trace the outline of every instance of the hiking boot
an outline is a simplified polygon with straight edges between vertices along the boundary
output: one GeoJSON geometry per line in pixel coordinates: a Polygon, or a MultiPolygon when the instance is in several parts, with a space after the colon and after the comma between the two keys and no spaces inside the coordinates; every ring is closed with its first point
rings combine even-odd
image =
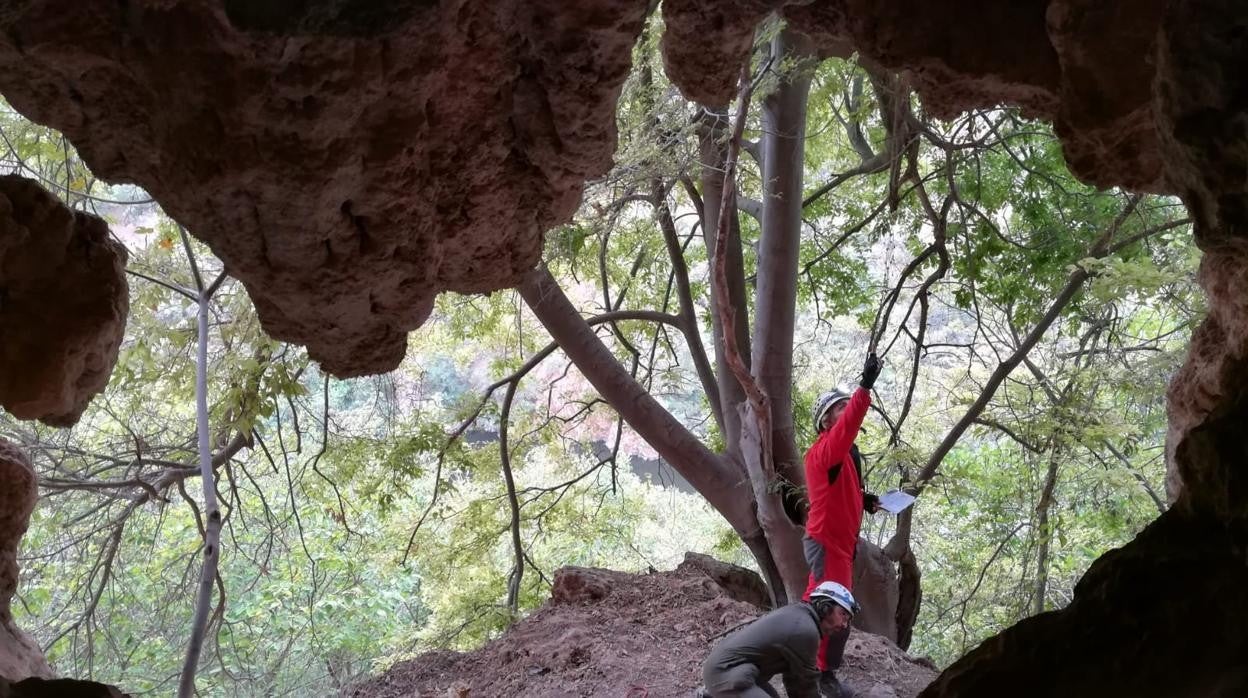
{"type": "Polygon", "coordinates": [[[839,681],[833,672],[828,671],[822,673],[819,680],[819,689],[823,698],[854,698],[857,694],[846,684],[839,681]]]}

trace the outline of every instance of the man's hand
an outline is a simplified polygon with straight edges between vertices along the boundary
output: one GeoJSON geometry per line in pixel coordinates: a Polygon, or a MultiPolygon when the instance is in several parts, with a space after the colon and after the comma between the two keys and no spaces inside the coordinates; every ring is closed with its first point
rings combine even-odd
{"type": "Polygon", "coordinates": [[[864,492],[864,511],[868,513],[873,514],[883,510],[883,508],[880,504],[878,495],[864,492]]]}
{"type": "Polygon", "coordinates": [[[875,353],[871,351],[866,358],[863,370],[863,376],[860,383],[861,387],[870,390],[873,386],[880,373],[882,366],[881,362],[875,353]]]}

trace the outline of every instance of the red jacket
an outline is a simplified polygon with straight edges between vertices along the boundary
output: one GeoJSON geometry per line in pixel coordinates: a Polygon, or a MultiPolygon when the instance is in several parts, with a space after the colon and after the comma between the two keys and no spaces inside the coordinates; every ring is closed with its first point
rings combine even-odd
{"type": "Polygon", "coordinates": [[[860,475],[849,452],[870,405],[870,392],[860,386],[853,394],[841,416],[831,427],[820,434],[805,455],[805,470],[810,506],[806,527],[808,536],[827,547],[852,556],[858,539],[863,511],[864,498],[860,475]]]}

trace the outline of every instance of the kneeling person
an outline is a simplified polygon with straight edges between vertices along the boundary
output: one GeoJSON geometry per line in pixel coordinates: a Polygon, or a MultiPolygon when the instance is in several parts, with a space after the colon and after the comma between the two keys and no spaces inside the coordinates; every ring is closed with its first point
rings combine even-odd
{"type": "Polygon", "coordinates": [[[782,674],[785,689],[790,698],[818,698],[819,672],[815,662],[821,637],[847,629],[858,607],[851,593],[840,583],[828,581],[820,584],[811,592],[809,601],[790,604],[770,612],[724,639],[715,647],[703,665],[705,693],[713,698],[774,698],[778,695],[768,682],[777,674],[782,674]]]}

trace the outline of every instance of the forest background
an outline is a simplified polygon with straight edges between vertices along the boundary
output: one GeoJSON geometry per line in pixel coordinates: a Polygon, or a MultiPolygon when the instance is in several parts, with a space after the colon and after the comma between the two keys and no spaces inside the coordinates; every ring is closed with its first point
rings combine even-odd
{"type": "MultiPolygon", "coordinates": [[[[1193,279],[1199,257],[1178,200],[1093,190],[1071,177],[1051,128],[1008,110],[982,110],[949,122],[929,119],[903,82],[853,58],[815,62],[777,28],[760,40],[749,83],[757,109],[745,117],[733,230],[744,289],[758,286],[767,192],[768,106],[801,86],[800,243],[797,262],[791,412],[799,448],[814,439],[809,409],[817,393],[855,381],[868,345],[876,345],[887,365],[861,438],[871,490],[925,486],[907,526],[909,583],[922,589],[908,649],[944,665],[985,637],[1035,612],[1062,606],[1092,559],[1125,542],[1164,509],[1164,388],[1204,310],[1193,279]]],[[[267,338],[243,287],[227,277],[210,298],[208,391],[216,486],[223,512],[222,557],[199,676],[199,691],[213,695],[303,695],[328,691],[426,648],[474,648],[544,601],[553,569],[568,563],[637,571],[672,568],[689,549],[752,567],[758,562],[733,528],[630,427],[560,351],[517,291],[441,298],[430,322],[411,335],[404,365],[389,375],[338,381],[321,373],[302,348],[267,338]]],[[[24,447],[39,470],[42,497],[21,550],[22,575],[14,610],[60,673],[114,683],[136,693],[169,694],[178,680],[192,616],[203,542],[195,425],[196,280],[216,277],[222,265],[140,190],[97,182],[63,137],[3,107],[1,168],[39,181],[71,206],[103,216],[129,251],[130,317],[119,362],[108,388],[73,429],[53,429],[0,416],[0,435],[24,447]]],[[[643,36],[619,106],[617,163],[606,178],[590,183],[574,221],[546,233],[548,271],[632,378],[692,434],[715,451],[725,448],[723,413],[707,387],[708,349],[717,343],[706,145],[731,156],[731,118],[687,101],[665,82],[652,26],[643,36]]],[[[864,520],[864,537],[882,547],[897,539],[899,519],[877,514],[864,520]]],[[[743,317],[759,322],[748,292],[743,317]]]]}

